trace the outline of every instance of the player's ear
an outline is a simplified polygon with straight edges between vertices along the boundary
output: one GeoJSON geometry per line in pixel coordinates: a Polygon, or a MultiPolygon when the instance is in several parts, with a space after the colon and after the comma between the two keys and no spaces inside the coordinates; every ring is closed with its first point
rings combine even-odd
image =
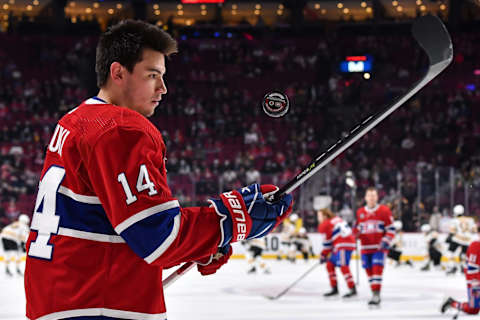
{"type": "Polygon", "coordinates": [[[119,62],[113,62],[110,67],[110,77],[113,82],[117,83],[123,80],[124,79],[124,75],[125,69],[119,62]]]}

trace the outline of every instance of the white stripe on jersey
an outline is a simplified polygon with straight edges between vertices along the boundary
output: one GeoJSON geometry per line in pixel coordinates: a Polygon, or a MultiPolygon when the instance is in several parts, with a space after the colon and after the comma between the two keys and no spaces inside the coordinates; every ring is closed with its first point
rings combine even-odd
{"type": "Polygon", "coordinates": [[[176,238],[178,234],[180,226],[180,214],[179,214],[174,217],[174,225],[170,234],[159,247],[155,250],[148,256],[144,259],[147,263],[151,263],[159,257],[166,251],[176,238]]]}
{"type": "Polygon", "coordinates": [[[57,312],[45,315],[36,319],[37,320],[49,320],[62,319],[74,317],[93,316],[103,316],[115,318],[131,319],[142,320],[167,320],[166,313],[155,314],[151,314],[128,311],[119,310],[102,308],[88,308],[86,309],[79,309],[57,312]]]}
{"type": "Polygon", "coordinates": [[[124,231],[129,227],[134,224],[152,215],[180,206],[178,200],[173,200],[166,202],[156,206],[148,208],[133,215],[128,218],[119,224],[115,227],[115,231],[119,234],[124,231]]]}
{"type": "Polygon", "coordinates": [[[107,104],[107,103],[101,100],[93,98],[90,98],[83,102],[83,104],[93,105],[96,104],[96,105],[101,104],[107,104]]]}
{"type": "Polygon", "coordinates": [[[125,243],[125,242],[122,237],[113,235],[102,234],[82,231],[66,228],[60,227],[58,233],[58,235],[67,236],[82,239],[102,242],[117,243],[125,243]]]}
{"type": "Polygon", "coordinates": [[[58,192],[76,201],[89,204],[101,204],[101,202],[99,198],[94,196],[90,196],[82,195],[75,193],[71,190],[63,186],[59,186],[58,192]]]}

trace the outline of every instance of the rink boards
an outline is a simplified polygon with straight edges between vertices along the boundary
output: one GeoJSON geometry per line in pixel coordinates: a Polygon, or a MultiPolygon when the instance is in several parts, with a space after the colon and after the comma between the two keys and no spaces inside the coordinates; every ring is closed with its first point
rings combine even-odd
{"type": "MultiPolygon", "coordinates": [[[[427,246],[425,237],[423,233],[402,233],[401,237],[402,239],[402,259],[407,259],[420,261],[424,259],[427,252],[427,246]]],[[[276,258],[280,252],[281,242],[280,234],[276,233],[272,233],[265,237],[266,250],[264,250],[262,257],[267,259],[272,258],[276,258]]],[[[318,256],[322,249],[322,236],[318,233],[309,233],[308,235],[312,245],[314,254],[318,256]]],[[[240,259],[245,258],[246,250],[244,246],[236,242],[233,246],[233,254],[232,258],[240,259]]],[[[447,234],[439,234],[439,241],[442,245],[442,252],[444,252],[447,248],[445,241],[447,234]]],[[[301,257],[299,254],[297,257],[301,257]]]]}

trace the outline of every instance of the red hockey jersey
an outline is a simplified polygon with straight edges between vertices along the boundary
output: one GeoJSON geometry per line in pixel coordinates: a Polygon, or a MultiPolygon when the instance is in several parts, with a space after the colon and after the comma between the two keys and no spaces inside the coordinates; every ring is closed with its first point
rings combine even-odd
{"type": "Polygon", "coordinates": [[[465,274],[467,282],[467,288],[474,287],[480,287],[480,241],[473,241],[469,246],[467,250],[467,256],[466,258],[467,262],[465,270],[465,274]]]}
{"type": "Polygon", "coordinates": [[[162,284],[162,269],[184,262],[200,259],[215,253],[222,237],[218,217],[213,208],[181,208],[177,200],[173,198],[167,184],[165,165],[165,146],[160,133],[148,120],[135,111],[105,103],[97,98],[90,98],[59,121],[47,150],[28,241],[25,280],[28,319],[58,319],[83,316],[101,316],[126,319],[167,319],[162,284]]]}
{"type": "Polygon", "coordinates": [[[355,250],[355,239],[352,233],[351,229],[348,225],[342,218],[338,217],[333,217],[325,220],[318,226],[318,232],[325,236],[323,244],[323,251],[327,252],[332,251],[335,253],[339,250],[355,250]]]}
{"type": "Polygon", "coordinates": [[[357,221],[354,230],[355,233],[359,238],[361,242],[361,254],[371,253],[380,250],[380,245],[382,241],[384,241],[390,244],[395,235],[395,228],[393,224],[394,221],[390,209],[384,205],[377,205],[376,207],[371,209],[366,207],[362,207],[357,210],[357,221]]]}

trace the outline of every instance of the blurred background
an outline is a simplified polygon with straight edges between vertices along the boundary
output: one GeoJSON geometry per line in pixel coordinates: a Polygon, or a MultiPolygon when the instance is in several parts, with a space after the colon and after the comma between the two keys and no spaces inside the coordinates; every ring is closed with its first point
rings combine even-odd
{"type": "Polygon", "coordinates": [[[125,18],[146,20],[165,29],[179,41],[179,52],[167,62],[166,83],[169,91],[151,120],[161,131],[167,147],[169,185],[183,206],[200,205],[220,192],[255,182],[284,185],[315,157],[364,119],[390,103],[424,74],[428,60],[409,33],[414,17],[430,13],[441,17],[452,35],[455,55],[452,65],[411,100],[295,192],[295,208],[308,231],[315,231],[318,222],[311,202],[318,195],[333,197],[332,208],[351,223],[354,211],[363,204],[364,189],[372,184],[378,187],[382,202],[390,206],[396,219],[401,220],[405,231],[416,231],[434,215],[447,218],[456,204],[464,204],[467,215],[478,217],[480,213],[480,6],[480,0],[435,1],[431,0],[313,1],[140,1],[0,0],[0,228],[15,220],[21,212],[31,216],[46,147],[59,117],[97,92],[94,69],[96,44],[99,34],[109,26],[125,18]],[[270,118],[263,113],[261,105],[264,94],[278,89],[288,95],[291,105],[289,113],[281,118],[270,118]]]}

